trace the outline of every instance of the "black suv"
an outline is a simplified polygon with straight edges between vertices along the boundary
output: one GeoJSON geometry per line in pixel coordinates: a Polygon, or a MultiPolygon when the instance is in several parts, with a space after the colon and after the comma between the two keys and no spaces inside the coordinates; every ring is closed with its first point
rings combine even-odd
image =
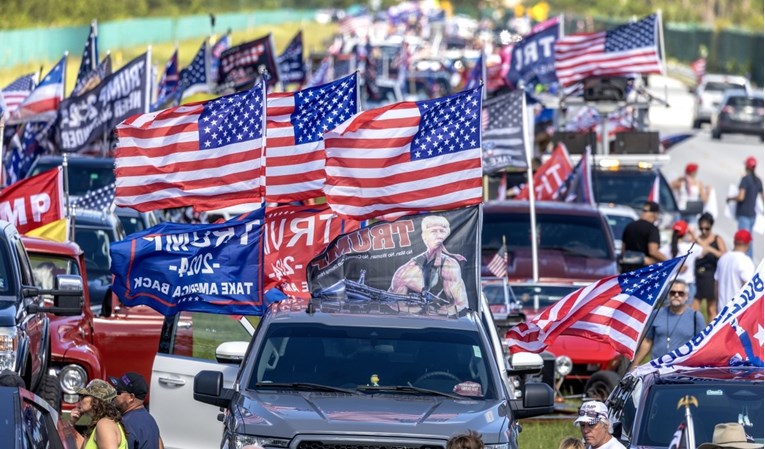
{"type": "Polygon", "coordinates": [[[20,236],[13,224],[0,220],[0,369],[10,369],[21,375],[28,388],[56,406],[60,405],[60,394],[58,378],[47,373],[50,354],[49,321],[46,312],[58,315],[79,315],[82,311],[82,279],[78,276],[69,276],[61,275],[56,277],[56,290],[41,290],[35,286],[31,265],[20,236]],[[42,294],[53,295],[53,307],[46,306],[42,294]]]}
{"type": "Polygon", "coordinates": [[[628,448],[667,448],[680,423],[684,420],[686,412],[684,404],[688,404],[694,425],[695,445],[712,441],[713,431],[717,423],[739,422],[756,442],[763,443],[763,415],[765,411],[763,400],[763,367],[720,367],[685,369],[663,374],[651,373],[636,377],[632,373],[625,376],[609,398],[608,403],[614,428],[614,435],[628,448]]]}

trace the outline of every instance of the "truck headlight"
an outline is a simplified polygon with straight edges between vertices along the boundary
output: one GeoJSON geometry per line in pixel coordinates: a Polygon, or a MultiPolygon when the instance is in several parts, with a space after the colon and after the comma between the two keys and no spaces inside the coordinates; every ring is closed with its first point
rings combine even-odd
{"type": "Polygon", "coordinates": [[[571,357],[565,356],[557,356],[555,363],[555,370],[557,375],[561,377],[565,376],[572,372],[573,368],[573,363],[571,357]]]}
{"type": "Polygon", "coordinates": [[[18,337],[16,327],[0,327],[0,369],[9,369],[15,372],[18,343],[18,337]]]}
{"type": "Polygon", "coordinates": [[[81,366],[74,364],[64,366],[60,371],[59,378],[61,387],[63,392],[67,394],[75,394],[87,384],[88,377],[86,371],[81,366]]]}
{"type": "Polygon", "coordinates": [[[239,434],[235,434],[234,447],[236,449],[243,449],[248,446],[254,445],[264,448],[285,448],[289,447],[290,439],[284,439],[268,437],[262,437],[250,435],[239,434]]]}

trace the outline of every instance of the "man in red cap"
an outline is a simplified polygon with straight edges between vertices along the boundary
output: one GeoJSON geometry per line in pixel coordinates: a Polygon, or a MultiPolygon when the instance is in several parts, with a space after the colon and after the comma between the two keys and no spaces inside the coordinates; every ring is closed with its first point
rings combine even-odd
{"type": "Polygon", "coordinates": [[[732,250],[723,254],[719,259],[715,273],[715,277],[718,287],[717,309],[714,311],[714,315],[710,315],[710,319],[726,306],[735,296],[745,283],[749,282],[754,275],[755,267],[751,258],[745,253],[750,249],[752,237],[749,231],[745,229],[739,229],[734,236],[734,246],[732,250]]]}
{"type": "MultiPolygon", "coordinates": [[[[746,174],[740,181],[739,186],[738,195],[726,198],[729,201],[736,201],[736,211],[735,215],[738,223],[738,228],[747,230],[751,233],[753,228],[756,216],[756,202],[762,201],[763,193],[763,185],[761,179],[754,174],[757,163],[756,158],[749,156],[745,162],[746,174]]],[[[751,258],[752,256],[752,250],[750,246],[746,254],[751,258]]]]}

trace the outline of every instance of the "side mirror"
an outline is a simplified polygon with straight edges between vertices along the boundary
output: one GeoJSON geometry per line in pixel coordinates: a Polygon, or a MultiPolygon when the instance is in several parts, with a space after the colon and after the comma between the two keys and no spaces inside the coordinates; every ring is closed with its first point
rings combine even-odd
{"type": "Polygon", "coordinates": [[[516,375],[535,374],[540,372],[544,366],[544,362],[542,358],[539,354],[524,352],[521,352],[514,354],[508,359],[510,367],[508,371],[508,375],[516,375]]]}
{"type": "Polygon", "coordinates": [[[57,275],[55,281],[55,289],[48,290],[25,287],[21,290],[31,289],[35,289],[39,295],[51,295],[54,299],[54,307],[48,307],[33,304],[28,307],[29,312],[41,312],[52,313],[59,316],[76,316],[81,314],[84,302],[83,293],[83,283],[82,278],[78,275],[57,275]]]}
{"type": "Polygon", "coordinates": [[[216,371],[204,370],[195,375],[194,382],[193,396],[195,400],[212,405],[220,407],[228,407],[231,399],[231,390],[225,390],[223,387],[223,373],[216,371]]]}
{"type": "Polygon", "coordinates": [[[234,341],[230,342],[224,342],[217,347],[215,352],[218,363],[235,364],[240,364],[244,358],[249,342],[241,341],[234,341]]]}
{"type": "Polygon", "coordinates": [[[554,394],[553,390],[548,384],[532,382],[526,384],[523,391],[523,399],[510,400],[514,413],[514,419],[523,419],[553,413],[554,411],[554,394]]]}

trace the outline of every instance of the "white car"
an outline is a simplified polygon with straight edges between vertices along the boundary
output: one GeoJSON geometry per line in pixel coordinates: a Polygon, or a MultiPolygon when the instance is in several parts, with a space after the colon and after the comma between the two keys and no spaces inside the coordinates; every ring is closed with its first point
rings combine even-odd
{"type": "Polygon", "coordinates": [[[605,217],[612,233],[613,241],[616,254],[621,254],[622,248],[622,237],[624,229],[629,223],[638,219],[640,215],[630,206],[607,203],[601,203],[598,207],[605,217]]]}
{"type": "Polygon", "coordinates": [[[694,129],[699,129],[702,123],[710,123],[712,116],[718,108],[721,101],[726,90],[743,90],[747,92],[751,92],[751,86],[749,82],[745,77],[741,76],[714,74],[707,74],[703,78],[696,90],[694,107],[693,126],[694,129]]]}

